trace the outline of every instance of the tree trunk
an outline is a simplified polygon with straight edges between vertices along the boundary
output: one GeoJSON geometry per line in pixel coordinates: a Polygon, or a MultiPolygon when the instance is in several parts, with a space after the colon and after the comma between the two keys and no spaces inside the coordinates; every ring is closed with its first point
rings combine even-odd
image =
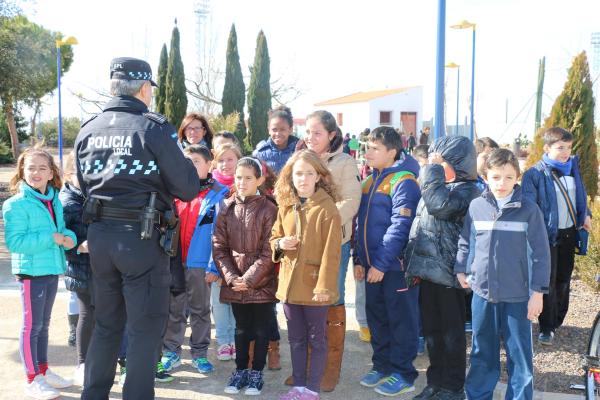
{"type": "Polygon", "coordinates": [[[19,142],[15,120],[12,99],[8,98],[9,99],[3,99],[4,109],[5,114],[9,132],[11,140],[11,146],[14,160],[17,161],[19,154],[19,142]]]}

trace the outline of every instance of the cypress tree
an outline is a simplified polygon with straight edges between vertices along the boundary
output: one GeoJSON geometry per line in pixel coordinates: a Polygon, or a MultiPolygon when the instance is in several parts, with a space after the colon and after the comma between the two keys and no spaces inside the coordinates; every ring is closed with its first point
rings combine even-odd
{"type": "Polygon", "coordinates": [[[226,57],[226,66],[225,79],[222,100],[222,115],[226,116],[235,112],[239,113],[239,120],[236,126],[235,134],[240,142],[244,143],[246,132],[244,112],[245,96],[245,86],[241,69],[237,44],[237,36],[235,28],[235,24],[232,24],[228,41],[226,57]]]}
{"type": "Polygon", "coordinates": [[[166,80],[166,88],[165,115],[174,126],[178,128],[187,111],[187,95],[186,91],[184,69],[180,53],[180,40],[179,31],[176,24],[172,33],[171,44],[169,53],[168,66],[166,80]]]}
{"type": "Polygon", "coordinates": [[[528,165],[540,160],[544,152],[543,147],[543,132],[547,129],[554,126],[562,127],[572,133],[574,137],[573,146],[573,153],[580,157],[579,167],[583,182],[589,196],[594,199],[598,192],[598,164],[596,140],[594,126],[594,102],[591,79],[587,57],[585,51],[576,56],[568,73],[568,78],[562,92],[556,100],[552,108],[550,116],[545,120],[544,125],[535,135],[531,153],[528,159],[528,165]]]}
{"type": "Polygon", "coordinates": [[[155,98],[155,102],[156,112],[161,114],[165,114],[166,88],[166,81],[168,65],[168,56],[166,44],[164,43],[161,51],[157,75],[157,83],[159,86],[156,90],[155,98]]]}
{"type": "Polygon", "coordinates": [[[248,133],[246,137],[246,145],[254,149],[259,142],[268,137],[268,112],[271,107],[270,74],[270,62],[269,58],[266,38],[262,30],[258,34],[254,63],[251,72],[251,79],[248,92],[248,107],[249,115],[248,128],[248,133]]]}

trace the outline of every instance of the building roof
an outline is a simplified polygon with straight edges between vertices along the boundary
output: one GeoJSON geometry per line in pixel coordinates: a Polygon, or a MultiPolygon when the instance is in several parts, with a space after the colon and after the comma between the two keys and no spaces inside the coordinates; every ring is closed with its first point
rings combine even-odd
{"type": "Polygon", "coordinates": [[[321,106],[343,104],[350,103],[363,102],[367,102],[377,98],[399,93],[405,92],[416,87],[404,87],[402,88],[398,88],[381,90],[364,92],[359,92],[341,97],[321,102],[314,104],[317,106],[321,106]]]}

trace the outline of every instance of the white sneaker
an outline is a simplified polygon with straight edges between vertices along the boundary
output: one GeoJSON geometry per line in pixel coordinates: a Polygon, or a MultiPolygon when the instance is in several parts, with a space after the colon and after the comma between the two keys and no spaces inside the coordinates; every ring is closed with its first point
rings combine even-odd
{"type": "Polygon", "coordinates": [[[80,386],[83,386],[84,382],[84,371],[85,367],[84,363],[77,365],[73,377],[73,384],[80,386]]]}
{"type": "Polygon", "coordinates": [[[54,388],[50,387],[45,380],[43,375],[40,374],[35,376],[34,380],[26,385],[24,391],[26,396],[39,400],[46,400],[55,399],[60,396],[60,392],[54,388]]]}
{"type": "Polygon", "coordinates": [[[72,386],[73,381],[69,379],[65,379],[56,374],[48,368],[44,374],[45,380],[49,386],[58,389],[66,388],[72,386]]]}

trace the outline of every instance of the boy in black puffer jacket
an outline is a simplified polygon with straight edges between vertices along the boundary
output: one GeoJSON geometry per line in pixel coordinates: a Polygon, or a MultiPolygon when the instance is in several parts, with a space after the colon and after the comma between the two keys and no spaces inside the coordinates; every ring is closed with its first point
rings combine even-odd
{"type": "Polygon", "coordinates": [[[58,195],[63,207],[65,226],[76,234],[78,246],[66,251],[67,265],[65,273],[65,283],[67,290],[75,292],[79,301],[79,317],[76,329],[76,344],[78,364],[74,377],[74,384],[83,385],[84,367],[84,362],[94,326],[94,313],[92,303],[92,282],[90,260],[87,247],[87,225],[83,223],[82,217],[83,213],[83,206],[85,199],[79,187],[73,159],[73,152],[67,157],[64,172],[65,184],[58,195]]]}
{"type": "Polygon", "coordinates": [[[405,253],[409,277],[420,278],[420,304],[423,330],[429,353],[430,365],[427,371],[427,387],[415,399],[419,400],[435,398],[441,400],[464,399],[464,388],[466,363],[465,310],[465,294],[453,272],[459,236],[470,202],[481,194],[477,186],[476,154],[474,145],[465,137],[451,136],[437,139],[429,149],[429,164],[424,167],[420,178],[422,195],[412,227],[405,253]]]}

